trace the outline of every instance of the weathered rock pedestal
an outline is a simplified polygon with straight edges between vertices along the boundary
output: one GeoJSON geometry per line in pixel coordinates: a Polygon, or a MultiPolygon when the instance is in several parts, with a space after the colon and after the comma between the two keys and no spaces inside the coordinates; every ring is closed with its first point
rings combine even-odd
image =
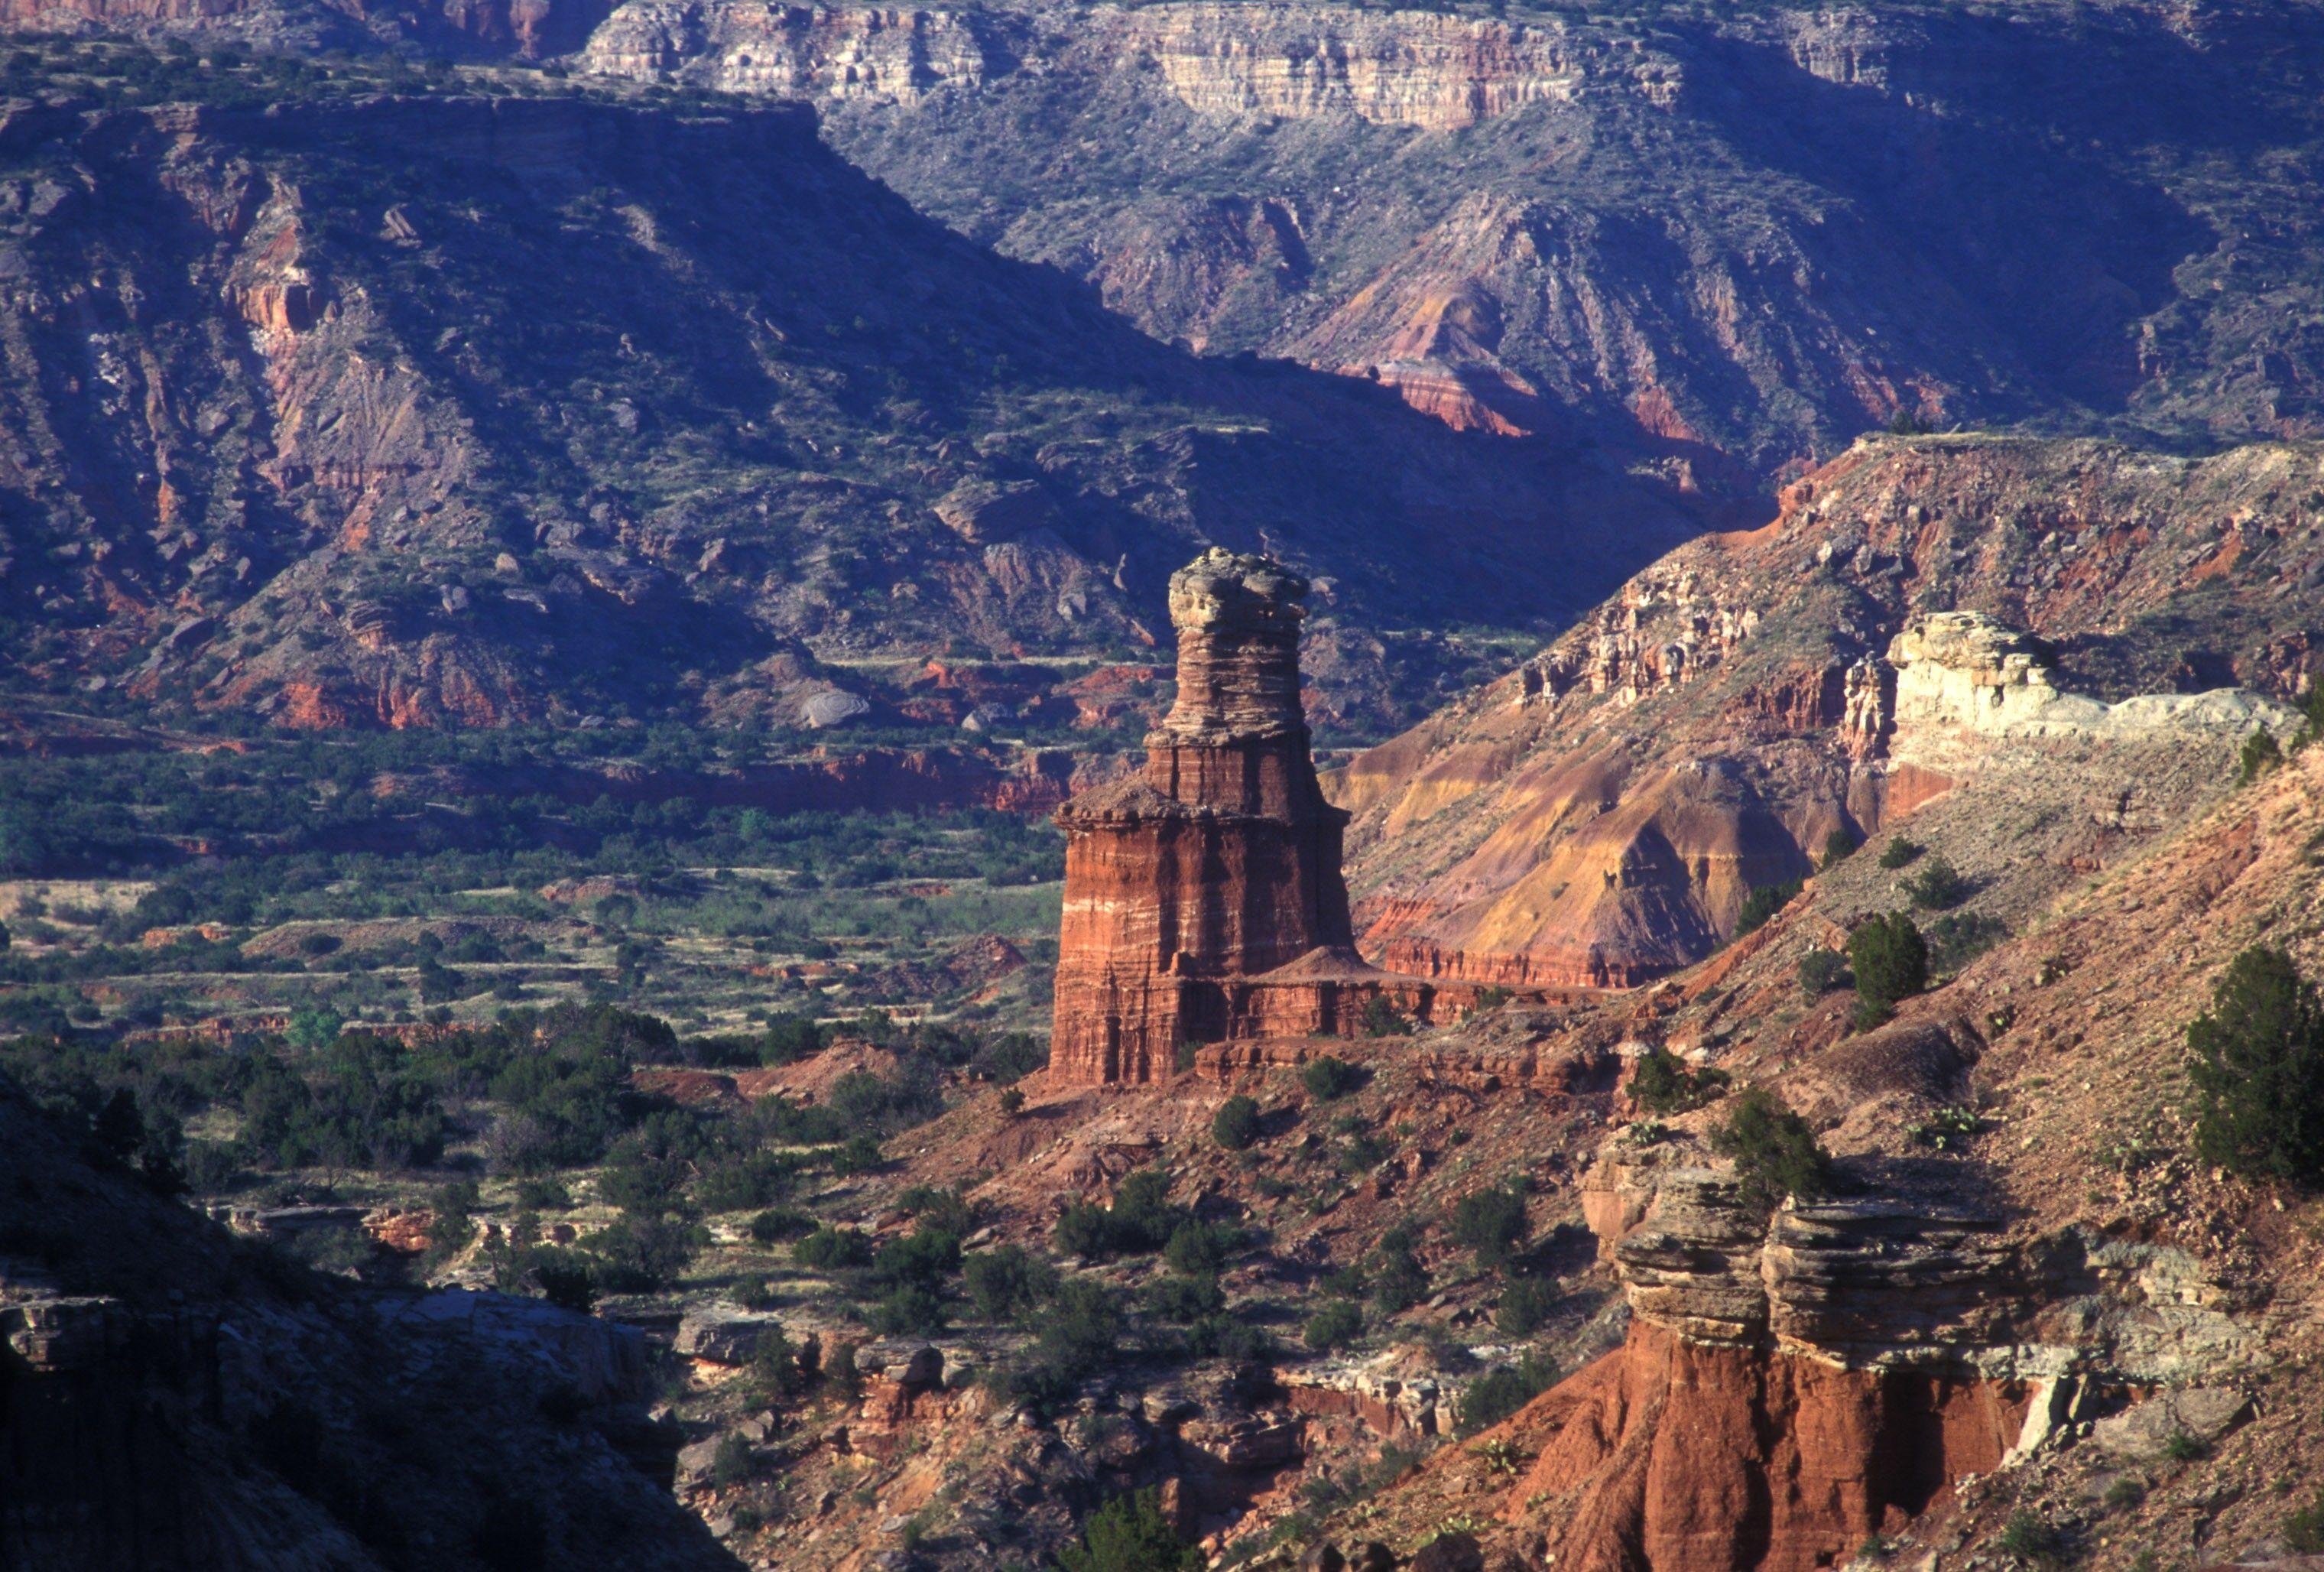
{"type": "Polygon", "coordinates": [[[1145,1083],[1172,1075],[1179,1044],[1271,1035],[1335,1035],[1351,1031],[1366,1002],[1385,990],[1425,1020],[1438,990],[1414,979],[1388,978],[1355,955],[1340,855],[1347,816],[1321,795],[1301,704],[1297,650],[1306,583],[1269,560],[1213,549],[1172,577],[1168,603],[1179,639],[1177,700],[1148,743],[1143,772],[1072,800],[1056,816],[1069,837],[1050,1075],[1064,1084],[1145,1083]]]}

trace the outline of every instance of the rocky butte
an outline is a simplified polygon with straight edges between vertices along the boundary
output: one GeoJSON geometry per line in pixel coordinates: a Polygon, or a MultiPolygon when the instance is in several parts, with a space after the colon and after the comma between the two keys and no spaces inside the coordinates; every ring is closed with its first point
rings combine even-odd
{"type": "Polygon", "coordinates": [[[1269,559],[1213,548],[1172,577],[1167,602],[1178,639],[1176,701],[1148,742],[1144,771],[1070,800],[1056,815],[1068,839],[1051,1068],[1052,1078],[1067,1085],[1143,1083],[1168,1077],[1185,1044],[1351,1035],[1375,998],[1419,1021],[1474,990],[1379,972],[1355,953],[1341,859],[1346,813],[1326,802],[1318,785],[1300,693],[1298,646],[1307,583],[1269,559]]]}

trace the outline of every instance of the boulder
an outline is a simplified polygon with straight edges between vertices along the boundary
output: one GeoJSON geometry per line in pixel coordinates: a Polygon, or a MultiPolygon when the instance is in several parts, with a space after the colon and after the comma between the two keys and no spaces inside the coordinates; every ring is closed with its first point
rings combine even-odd
{"type": "Polygon", "coordinates": [[[1223,1422],[1202,1420],[1190,1421],[1181,1428],[1181,1437],[1186,1443],[1209,1455],[1218,1466],[1234,1470],[1259,1470],[1277,1468],[1299,1462],[1305,1454],[1300,1425],[1296,1421],[1275,1419],[1259,1416],[1223,1422]]]}
{"type": "Polygon", "coordinates": [[[718,1364],[739,1365],[748,1364],[755,1355],[761,1339],[769,1328],[781,1329],[776,1317],[724,1307],[714,1306],[689,1313],[681,1319],[672,1346],[681,1355],[718,1364]]]}
{"type": "Polygon", "coordinates": [[[677,1456],[678,1475],[680,1481],[687,1484],[696,1484],[707,1481],[715,1470],[716,1455],[723,1438],[713,1437],[687,1445],[680,1448],[677,1456]]]}
{"type": "Polygon", "coordinates": [[[811,727],[824,729],[842,725],[869,713],[872,706],[861,697],[835,689],[825,689],[806,698],[800,705],[801,718],[811,727]]]}
{"type": "Polygon", "coordinates": [[[2252,1415],[2251,1400],[2241,1392],[2224,1388],[2189,1388],[2161,1392],[2117,1415],[2098,1421],[2092,1433],[2095,1443],[2109,1456],[2127,1461],[2147,1461],[2165,1457],[2175,1438],[2187,1438],[2207,1448],[2252,1415]]]}
{"type": "Polygon", "coordinates": [[[1408,1564],[1406,1572],[1482,1572],[1484,1558],[1479,1541],[1471,1535],[1457,1532],[1442,1535],[1417,1551],[1408,1564]]]}
{"type": "Polygon", "coordinates": [[[933,1388],[942,1382],[946,1363],[943,1352],[935,1346],[889,1343],[863,1344],[854,1352],[857,1372],[868,1377],[880,1377],[908,1390],[933,1388]]]}

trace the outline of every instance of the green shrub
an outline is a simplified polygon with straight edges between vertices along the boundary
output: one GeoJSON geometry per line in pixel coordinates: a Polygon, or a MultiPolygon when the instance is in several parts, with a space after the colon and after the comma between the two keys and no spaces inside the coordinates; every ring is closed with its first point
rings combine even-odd
{"type": "Polygon", "coordinates": [[[1058,1550],[1057,1558],[1065,1572],[1193,1572],[1205,1565],[1202,1553],[1181,1543],[1176,1531],[1160,1509],[1158,1490],[1148,1489],[1108,1502],[1093,1512],[1086,1521],[1082,1544],[1058,1550]]]}
{"type": "Polygon", "coordinates": [[[1166,1275],[1150,1283],[1145,1292],[1149,1311],[1161,1319],[1187,1324],[1221,1312],[1226,1308],[1223,1291],[1215,1275],[1166,1275]]]}
{"type": "Polygon", "coordinates": [[[1798,896],[1803,887],[1803,881],[1794,880],[1772,886],[1753,886],[1748,891],[1739,911],[1734,936],[1740,939],[1764,926],[1798,896]]]}
{"type": "Polygon", "coordinates": [[[1504,1336],[1515,1338],[1528,1337],[1546,1322],[1559,1300],[1554,1286],[1537,1279],[1519,1279],[1507,1283],[1495,1308],[1495,1329],[1504,1336]]]}
{"type": "Polygon", "coordinates": [[[669,1288],[709,1240],[706,1232],[698,1225],[677,1219],[626,1215],[582,1242],[600,1260],[596,1282],[605,1291],[616,1293],[655,1292],[669,1288]]]}
{"type": "Polygon", "coordinates": [[[1241,1230],[1227,1224],[1202,1222],[1191,1219],[1180,1224],[1172,1233],[1164,1249],[1164,1260],[1174,1271],[1188,1275],[1215,1274],[1222,1270],[1231,1254],[1245,1244],[1241,1230]]]}
{"type": "Polygon", "coordinates": [[[1480,990],[1467,1013],[1471,1016],[1480,1016],[1499,1009],[1510,1003],[1516,996],[1513,989],[1500,985],[1492,985],[1480,990]]]}
{"type": "Polygon", "coordinates": [[[1052,1242],[1063,1255],[1085,1260],[1102,1260],[1112,1252],[1113,1235],[1110,1208],[1098,1203],[1071,1203],[1061,1212],[1052,1230],[1052,1242]]]}
{"type": "Polygon", "coordinates": [[[1185,1208],[1169,1205],[1167,1199],[1173,1184],[1169,1172],[1160,1168],[1149,1168],[1129,1174],[1118,1187],[1110,1212],[1117,1248],[1127,1253],[1146,1253],[1162,1248],[1187,1216],[1185,1208]]]}
{"type": "Polygon", "coordinates": [[[188,1144],[185,1168],[186,1180],[193,1193],[202,1196],[216,1195],[235,1188],[243,1172],[235,1147],[229,1143],[194,1140],[188,1144]]]}
{"type": "Polygon", "coordinates": [[[1360,1029],[1365,1037],[1373,1039],[1411,1035],[1415,1029],[1414,1022],[1398,1011],[1386,994],[1376,994],[1368,1000],[1360,1016],[1360,1029]]]}
{"type": "Polygon", "coordinates": [[[1011,1032],[1003,1034],[978,1050],[972,1060],[972,1068],[1007,1088],[1048,1063],[1048,1050],[1047,1045],[1025,1032],[1011,1032]]]}
{"type": "Polygon", "coordinates": [[[933,1293],[939,1290],[945,1280],[961,1270],[962,1258],[958,1235],[949,1231],[922,1222],[910,1234],[889,1241],[875,1251],[871,1269],[873,1281],[890,1288],[914,1287],[933,1293]]]}
{"type": "Polygon", "coordinates": [[[962,1266],[965,1288],[981,1318],[1001,1323],[1023,1318],[1056,1291],[1057,1274],[1052,1266],[1015,1244],[1004,1244],[966,1256],[962,1266]]]}
{"type": "MultiPolygon", "coordinates": [[[[2294,1553],[2313,1555],[2324,1553],[2324,1492],[2320,1492],[2309,1505],[2287,1514],[2283,1523],[2282,1535],[2287,1549],[2294,1553]]],[[[2319,689],[2324,690],[2324,680],[2319,680],[2319,689]]]]}
{"type": "Polygon", "coordinates": [[[2282,749],[2272,733],[2264,727],[2255,730],[2246,741],[2240,754],[2238,766],[2238,783],[2247,786],[2264,774],[2282,764],[2284,757],[2282,749]]]}
{"type": "Polygon", "coordinates": [[[1008,1381],[1010,1391],[1041,1407],[1053,1408],[1068,1400],[1077,1385],[1114,1359],[1122,1327],[1121,1311],[1112,1294],[1102,1284],[1082,1277],[1062,1281],[1043,1313],[1029,1360],[1008,1381]]]}
{"type": "Polygon", "coordinates": [[[1843,826],[1830,832],[1825,840],[1821,859],[1821,867],[1828,870],[1854,853],[1862,843],[1852,829],[1843,826]]]}
{"type": "Polygon", "coordinates": [[[2145,1488],[2141,1482],[2126,1475],[2116,1478],[2108,1486],[2102,1499],[2103,1504],[2112,1511],[2126,1511],[2134,1509],[2143,1503],[2146,1493],[2145,1488]]]}
{"type": "Polygon", "coordinates": [[[2007,936],[2007,925],[1997,918],[1976,912],[1951,912],[1933,920],[1926,932],[1933,969],[1949,972],[1959,969],[2007,936]]]}
{"type": "Polygon", "coordinates": [[[1249,1363],[1272,1363],[1281,1355],[1273,1336],[1263,1327],[1249,1324],[1228,1313],[1205,1316],[1189,1327],[1185,1336],[1185,1353],[1193,1359],[1216,1359],[1249,1363]]]}
{"type": "Polygon", "coordinates": [[[868,1266],[872,1259],[872,1244],[861,1232],[825,1225],[794,1243],[791,1253],[795,1262],[814,1271],[829,1271],[868,1266]]]}
{"type": "Polygon", "coordinates": [[[1905,1133],[1914,1143],[1941,1151],[1960,1151],[1980,1131],[1981,1122],[1971,1110],[1956,1105],[1948,1105],[1938,1110],[1925,1121],[1906,1125],[1905,1133]]]}
{"type": "Polygon", "coordinates": [[[1410,1228],[1399,1226],[1384,1234],[1375,1252],[1370,1277],[1371,1302],[1383,1314],[1396,1315],[1423,1302],[1429,1294],[1432,1282],[1415,1249],[1416,1238],[1410,1228]]]}
{"type": "Polygon", "coordinates": [[[2004,1552],[2046,1565],[2059,1561],[2065,1548],[2063,1535],[2047,1521],[2030,1510],[2021,1509],[2011,1516],[1997,1543],[2004,1552]]]}
{"type": "Polygon", "coordinates": [[[1803,993],[1812,999],[1844,986],[1851,985],[1854,980],[1845,957],[1840,953],[1819,946],[1802,957],[1798,966],[1798,977],[1803,993]]]}
{"type": "Polygon", "coordinates": [[[2181,1464],[2201,1460],[2209,1454],[2209,1445],[2200,1437],[2182,1431],[2175,1431],[2164,1438],[2162,1450],[2164,1457],[2170,1461],[2181,1464]]]}
{"type": "Polygon", "coordinates": [[[1859,1000],[1885,1009],[1925,989],[1928,978],[1928,948],[1923,937],[1909,917],[1902,912],[1871,918],[1852,931],[1847,948],[1859,1000]]]}
{"type": "Polygon", "coordinates": [[[1958,904],[1970,892],[1969,883],[1948,859],[1940,855],[1932,855],[1924,861],[1919,872],[1903,882],[1903,891],[1914,905],[1924,910],[1941,911],[1958,904]]]}
{"type": "Polygon", "coordinates": [[[761,1211],[752,1217],[748,1226],[749,1234],[755,1243],[767,1245],[800,1238],[815,1231],[817,1225],[809,1214],[795,1208],[777,1208],[761,1211]]]}
{"type": "Polygon", "coordinates": [[[901,1191],[893,1201],[895,1207],[922,1225],[964,1237],[973,1230],[976,1220],[974,1208],[960,1188],[942,1188],[926,1184],[915,1184],[901,1191]]]}
{"type": "Polygon", "coordinates": [[[730,1432],[721,1438],[714,1453],[711,1475],[713,1484],[721,1489],[732,1488],[746,1480],[754,1470],[754,1461],[748,1443],[739,1432],[730,1432]]]}
{"type": "Polygon", "coordinates": [[[867,1133],[859,1133],[849,1138],[831,1160],[832,1171],[841,1176],[853,1176],[876,1171],[884,1164],[885,1159],[880,1140],[867,1133]]]}
{"type": "Polygon", "coordinates": [[[2237,1172],[2306,1185],[2324,1181],[2324,1008],[2315,986],[2301,976],[2288,952],[2255,946],[2238,954],[2214,986],[2210,1009],[2188,1026],[2189,1073],[2197,1095],[2196,1150],[2206,1161],[2237,1172]]]}
{"type": "Polygon", "coordinates": [[[947,1324],[943,1300],[937,1293],[917,1282],[906,1282],[890,1289],[865,1316],[867,1327],[882,1336],[931,1336],[944,1331],[947,1324]]]}
{"type": "Polygon", "coordinates": [[[1892,837],[1883,849],[1877,860],[1877,866],[1886,871],[1896,871],[1907,865],[1923,853],[1924,847],[1901,836],[1892,837]]]}
{"type": "Polygon", "coordinates": [[[1462,1197],[1454,1206],[1449,1222],[1449,1234],[1456,1243],[1471,1251],[1480,1265],[1490,1269],[1506,1270],[1530,1233],[1525,1198],[1522,1190],[1512,1185],[1493,1187],[1462,1197]]]}
{"type": "Polygon", "coordinates": [[[803,1354],[801,1346],[793,1343],[779,1325],[770,1323],[761,1328],[745,1373],[750,1390],[764,1401],[794,1398],[807,1389],[812,1378],[811,1357],[803,1354]]]}
{"type": "Polygon", "coordinates": [[[525,1253],[525,1272],[539,1290],[540,1297],[552,1304],[586,1314],[594,1308],[597,1289],[597,1270],[595,1262],[582,1252],[549,1246],[535,1246],[525,1253]]]}
{"type": "Polygon", "coordinates": [[[530,1210],[571,1211],[576,1204],[568,1188],[562,1182],[550,1178],[534,1177],[520,1179],[513,1188],[515,1203],[519,1207],[530,1210]]]}
{"type": "Polygon", "coordinates": [[[1767,1088],[1753,1087],[1736,1099],[1725,1123],[1711,1134],[1715,1150],[1734,1160],[1740,1197],[1745,1207],[1763,1217],[1770,1215],[1790,1196],[1811,1197],[1825,1194],[1830,1184],[1830,1161],[1803,1119],[1785,1107],[1767,1088]]]}
{"type": "Polygon", "coordinates": [[[1690,1071],[1680,1059],[1657,1045],[1650,1048],[1637,1059],[1628,1088],[1633,1103],[1655,1113],[1681,1112],[1702,1106],[1722,1095],[1730,1078],[1723,1072],[1709,1068],[1690,1071]]]}
{"type": "Polygon", "coordinates": [[[1022,1111],[1026,1104],[1026,1095],[1021,1089],[1014,1086],[1008,1086],[1001,1091],[997,1099],[1000,1111],[1005,1116],[1013,1118],[1022,1111]]]}
{"type": "Polygon", "coordinates": [[[1311,1061],[1302,1068],[1299,1077],[1309,1097],[1319,1103],[1333,1101],[1354,1091],[1363,1083],[1365,1077],[1361,1069],[1328,1054],[1311,1061]]]}
{"type": "Polygon", "coordinates": [[[1517,1366],[1494,1370],[1469,1383],[1460,1400],[1457,1429],[1463,1436],[1489,1427],[1510,1416],[1557,1382],[1557,1366],[1545,1355],[1527,1355],[1517,1366]]]}
{"type": "Polygon", "coordinates": [[[1260,1135],[1259,1105],[1253,1097],[1240,1094],[1229,1098],[1219,1109],[1213,1121],[1212,1132],[1214,1142],[1223,1150],[1240,1152],[1254,1144],[1260,1135]]]}
{"type": "Polygon", "coordinates": [[[1344,1346],[1360,1336],[1363,1329],[1363,1318],[1360,1308],[1351,1300],[1342,1299],[1329,1300],[1306,1321],[1302,1335],[1304,1345],[1312,1352],[1327,1352],[1344,1346]]]}
{"type": "Polygon", "coordinates": [[[793,1188],[802,1162],[795,1154],[761,1151],[734,1152],[706,1161],[691,1189],[693,1201],[706,1212],[733,1212],[764,1207],[788,1196],[793,1188]]]}
{"type": "Polygon", "coordinates": [[[1162,1248],[1191,1214],[1166,1201],[1172,1182],[1166,1170],[1149,1169],[1132,1173],[1122,1180],[1110,1207],[1081,1202],[1065,1207],[1055,1226],[1052,1239],[1061,1253],[1088,1260],[1102,1260],[1115,1254],[1148,1253],[1162,1248]]]}
{"type": "Polygon", "coordinates": [[[466,997],[476,990],[465,974],[443,966],[432,957],[421,956],[416,972],[417,991],[422,1003],[431,1004],[450,1003],[466,997]]]}

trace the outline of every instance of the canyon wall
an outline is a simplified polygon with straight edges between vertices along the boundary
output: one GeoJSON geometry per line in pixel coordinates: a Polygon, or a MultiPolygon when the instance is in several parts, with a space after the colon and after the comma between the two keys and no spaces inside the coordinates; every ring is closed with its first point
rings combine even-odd
{"type": "Polygon", "coordinates": [[[1010,37],[1023,31],[1021,22],[1000,13],[934,11],[860,6],[733,5],[708,0],[630,0],[590,35],[577,62],[591,74],[651,81],[673,79],[719,90],[793,98],[914,104],[943,87],[973,88],[1014,65],[1010,37]]]}
{"type": "Polygon", "coordinates": [[[1533,1460],[1508,1493],[1503,1522],[1536,1526],[1558,1567],[1811,1572],[1951,1503],[1957,1486],[2020,1463],[2080,1424],[2198,1372],[2216,1381],[2252,1355],[2249,1329],[2204,1303],[2217,1296],[2190,1256],[2074,1232],[2043,1238],[2012,1220],[2008,1207],[1964,1197],[1961,1173],[1903,1173],[1840,1197],[1789,1201],[1766,1218],[1749,1209],[1727,1167],[1680,1135],[1677,1146],[1612,1142],[1582,1186],[1583,1205],[1627,1295],[1633,1319],[1624,1345],[1545,1395],[1517,1422],[1533,1460]]]}
{"type": "Polygon", "coordinates": [[[1205,115],[1271,116],[1292,119],[1342,114],[1371,123],[1447,131],[1465,127],[1536,101],[1568,99],[1581,88],[1584,46],[1556,27],[1443,16],[1372,16],[1359,13],[1272,7],[1259,14],[1231,5],[1166,5],[1129,12],[1120,24],[1120,49],[1153,61],[1171,93],[1190,108],[1205,115]]]}
{"type": "Polygon", "coordinates": [[[2305,500],[2322,453],[2309,445],[2271,445],[2189,465],[2095,445],[1876,438],[1792,488],[1775,523],[1684,546],[1509,675],[1330,777],[1326,790],[1352,810],[1351,876],[1362,948],[1388,966],[1436,979],[1554,987],[1636,985],[1701,960],[1732,935],[1751,892],[1808,878],[1832,851],[1885,833],[1946,791],[1982,774],[2070,770],[2098,797],[2207,791],[2201,753],[2232,749],[2262,726],[2288,737],[2297,720],[2285,707],[2318,680],[2302,598],[2324,570],[2324,531],[2305,500]]]}
{"type": "MultiPolygon", "coordinates": [[[[769,103],[683,116],[599,96],[463,97],[458,78],[409,95],[343,97],[340,79],[257,111],[206,104],[78,110],[29,102],[0,124],[0,635],[55,696],[90,690],[253,715],[287,729],[615,723],[629,716],[828,733],[881,726],[1108,730],[1124,722],[1107,670],[1145,680],[1169,571],[1212,541],[1281,547],[1325,584],[1314,674],[1318,717],[1371,727],[1416,717],[1453,674],[1483,673],[1493,658],[1442,633],[1452,616],[1525,626],[1558,586],[1600,588],[1690,531],[1677,512],[1607,467],[1466,440],[1349,378],[1204,360],[1139,334],[1068,279],[994,255],[913,209],[824,146],[806,106],[769,103]],[[1049,428],[1009,424],[1020,396],[1056,411],[1049,428]],[[343,160],[352,184],[317,184],[315,157],[343,160]],[[870,378],[899,393],[868,405],[844,391],[870,378]],[[69,180],[26,162],[43,147],[69,162],[69,180]],[[1005,668],[987,694],[953,674],[1005,668]],[[1545,543],[1513,561],[1505,540],[1545,543]]],[[[862,14],[867,49],[911,33],[909,15],[862,14]]],[[[815,36],[856,24],[781,15],[815,36]]]]}

